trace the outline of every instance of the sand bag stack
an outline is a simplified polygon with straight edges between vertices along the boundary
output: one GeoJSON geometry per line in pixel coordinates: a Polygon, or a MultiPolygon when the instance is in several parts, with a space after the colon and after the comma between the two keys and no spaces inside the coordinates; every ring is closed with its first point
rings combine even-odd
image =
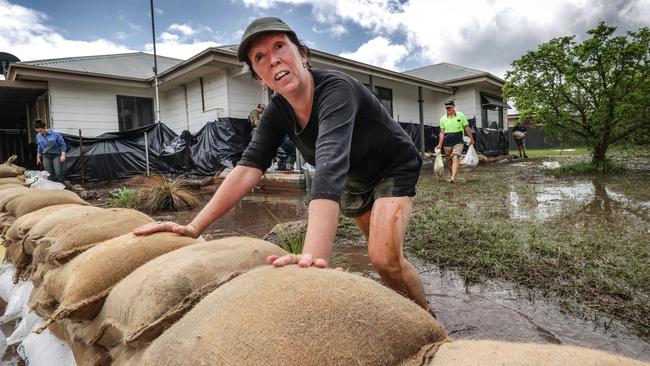
{"type": "Polygon", "coordinates": [[[13,164],[17,158],[17,155],[13,155],[7,159],[7,161],[0,165],[0,186],[8,184],[15,185],[24,185],[25,181],[23,174],[26,169],[17,165],[13,164]]]}

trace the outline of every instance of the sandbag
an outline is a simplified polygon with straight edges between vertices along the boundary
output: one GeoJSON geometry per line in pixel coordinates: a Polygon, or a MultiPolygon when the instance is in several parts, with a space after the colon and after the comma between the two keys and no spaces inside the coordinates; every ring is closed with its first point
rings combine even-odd
{"type": "Polygon", "coordinates": [[[17,155],[13,155],[8,158],[6,162],[0,165],[0,178],[10,177],[14,177],[22,174],[26,169],[22,167],[12,163],[17,159],[17,155]]]}
{"type": "Polygon", "coordinates": [[[617,366],[648,365],[645,363],[622,356],[600,351],[567,345],[559,345],[524,343],[515,343],[485,340],[461,340],[441,345],[437,352],[426,366],[446,366],[450,365],[459,366],[489,365],[548,366],[553,366],[557,365],[570,366],[596,365],[601,366],[617,366]]]}
{"type": "Polygon", "coordinates": [[[42,334],[30,333],[27,337],[17,348],[17,353],[26,361],[25,363],[30,366],[50,366],[55,365],[76,366],[75,361],[71,350],[65,342],[46,331],[42,334]]]}
{"type": "Polygon", "coordinates": [[[29,193],[31,190],[26,187],[15,187],[13,188],[7,189],[0,191],[0,211],[6,211],[5,206],[10,202],[16,198],[29,193]]]}
{"type": "Polygon", "coordinates": [[[51,243],[47,251],[47,256],[46,260],[55,263],[62,264],[78,254],[94,246],[99,243],[131,232],[136,228],[155,221],[149,216],[139,211],[122,208],[113,208],[94,212],[86,216],[77,217],[56,226],[38,244],[50,239],[51,243]]]}
{"type": "Polygon", "coordinates": [[[116,360],[116,364],[131,365],[302,365],[394,365],[411,358],[427,344],[447,341],[447,335],[439,323],[427,312],[406,298],[372,280],[345,272],[327,269],[303,268],[293,265],[281,268],[264,266],[241,275],[215,290],[141,352],[116,360]]]}
{"type": "Polygon", "coordinates": [[[46,207],[27,214],[16,220],[14,222],[6,231],[5,235],[8,240],[17,241],[21,240],[33,226],[46,216],[52,213],[67,207],[79,207],[79,205],[71,204],[65,204],[61,205],[58,205],[46,207]]]}
{"type": "Polygon", "coordinates": [[[7,204],[5,208],[7,212],[11,213],[18,218],[26,214],[44,207],[63,204],[67,204],[90,205],[82,199],[74,192],[65,190],[50,190],[30,189],[30,194],[18,197],[7,204]]]}
{"type": "Polygon", "coordinates": [[[133,347],[140,347],[154,339],[164,330],[179,319],[206,295],[237,276],[254,268],[265,264],[265,259],[272,254],[280,256],[288,254],[276,245],[259,239],[244,237],[231,237],[192,245],[168,253],[150,261],[127,276],[114,288],[108,296],[100,313],[90,325],[80,324],[76,332],[83,341],[90,344],[96,343],[111,348],[120,342],[133,347]]]}
{"type": "Polygon", "coordinates": [[[444,163],[442,157],[441,151],[440,149],[436,149],[435,151],[436,155],[434,166],[434,172],[436,176],[441,177],[443,176],[444,172],[444,163]]]}
{"type": "Polygon", "coordinates": [[[15,185],[24,185],[25,181],[25,178],[21,176],[17,176],[15,177],[6,177],[0,178],[0,185],[6,185],[10,184],[15,185]]]}
{"type": "MultiPolygon", "coordinates": [[[[13,183],[15,184],[9,183],[5,184],[0,185],[0,191],[7,190],[5,189],[20,188],[27,188],[22,184],[21,184],[13,183]]],[[[0,198],[2,195],[2,193],[0,193],[0,198]]]]}
{"type": "Polygon", "coordinates": [[[68,321],[60,321],[49,325],[48,330],[58,338],[65,341],[69,346],[76,362],[77,366],[107,366],[111,364],[110,356],[107,349],[94,345],[88,345],[78,340],[70,330],[71,323],[68,321]]]}
{"type": "MultiPolygon", "coordinates": [[[[95,213],[102,211],[104,209],[92,206],[78,206],[63,209],[42,218],[38,223],[34,225],[24,237],[24,246],[33,248],[35,249],[39,241],[45,237],[49,232],[62,223],[71,221],[79,217],[87,217],[95,213]]],[[[42,260],[46,260],[44,256],[42,260]]]]}
{"type": "Polygon", "coordinates": [[[100,311],[105,298],[116,283],[125,277],[134,270],[150,260],[171,251],[197,242],[195,239],[167,232],[162,232],[144,236],[136,236],[130,233],[105,241],[82,253],[62,266],[46,273],[43,284],[47,297],[46,302],[52,299],[58,304],[57,309],[50,317],[50,321],[67,318],[73,320],[92,320],[100,311]]]}

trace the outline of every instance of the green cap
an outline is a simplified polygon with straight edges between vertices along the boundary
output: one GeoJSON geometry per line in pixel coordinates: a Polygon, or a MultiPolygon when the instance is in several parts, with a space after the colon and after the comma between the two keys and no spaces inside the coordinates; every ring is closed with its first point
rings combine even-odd
{"type": "Polygon", "coordinates": [[[280,32],[289,33],[295,35],[295,32],[285,23],[280,19],[276,17],[266,17],[257,19],[250,23],[244,32],[238,49],[238,59],[242,62],[246,61],[247,57],[247,53],[251,43],[255,38],[262,34],[270,32],[280,32]]]}

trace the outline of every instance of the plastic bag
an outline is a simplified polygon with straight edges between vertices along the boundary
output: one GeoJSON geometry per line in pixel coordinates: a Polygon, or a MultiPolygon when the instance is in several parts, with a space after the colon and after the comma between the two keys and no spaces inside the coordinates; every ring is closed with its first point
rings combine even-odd
{"type": "Polygon", "coordinates": [[[20,322],[14,331],[6,340],[7,344],[10,345],[16,344],[22,342],[33,330],[46,324],[46,321],[38,316],[37,314],[26,305],[25,304],[23,311],[20,322]]]}
{"type": "Polygon", "coordinates": [[[439,149],[435,149],[436,156],[434,166],[434,172],[438,177],[442,177],[442,176],[444,172],[444,163],[442,157],[441,150],[439,149]]]}
{"type": "Polygon", "coordinates": [[[67,344],[55,336],[47,328],[43,333],[39,334],[34,333],[30,333],[18,347],[17,352],[24,361],[27,366],[48,366],[52,365],[71,366],[77,366],[71,350],[67,344]]]}
{"type": "Polygon", "coordinates": [[[61,190],[65,189],[65,185],[61,183],[56,182],[45,179],[38,179],[30,185],[30,188],[36,188],[48,190],[61,190]]]}
{"type": "Polygon", "coordinates": [[[0,324],[3,324],[9,321],[16,319],[22,315],[23,307],[29,300],[30,295],[34,287],[32,281],[22,281],[15,285],[11,291],[10,297],[7,303],[6,309],[4,315],[0,319],[0,324]]]}
{"type": "Polygon", "coordinates": [[[0,266],[0,298],[5,302],[9,302],[10,296],[11,298],[11,293],[15,285],[13,282],[13,277],[15,273],[16,269],[14,265],[8,261],[4,261],[0,266]]]}
{"type": "Polygon", "coordinates": [[[476,152],[473,145],[470,145],[465,156],[461,162],[461,165],[470,167],[474,167],[478,165],[479,162],[477,153],[476,152]]]}

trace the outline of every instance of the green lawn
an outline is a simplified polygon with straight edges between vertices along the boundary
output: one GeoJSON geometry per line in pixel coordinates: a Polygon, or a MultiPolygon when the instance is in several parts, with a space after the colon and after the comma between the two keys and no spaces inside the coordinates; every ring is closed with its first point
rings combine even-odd
{"type": "MultiPolygon", "coordinates": [[[[589,154],[589,150],[584,147],[575,148],[563,149],[559,148],[539,149],[527,149],[526,152],[529,158],[541,158],[546,157],[567,156],[571,156],[584,155],[589,154]]],[[[518,150],[514,149],[510,149],[512,154],[518,155],[518,150]]]]}

